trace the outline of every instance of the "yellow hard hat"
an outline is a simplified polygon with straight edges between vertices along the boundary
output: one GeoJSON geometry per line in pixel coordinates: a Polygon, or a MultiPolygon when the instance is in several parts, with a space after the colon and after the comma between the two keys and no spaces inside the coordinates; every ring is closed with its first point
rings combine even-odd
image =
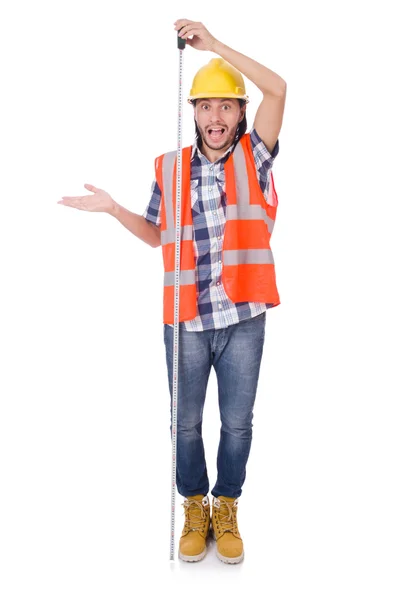
{"type": "Polygon", "coordinates": [[[244,81],[241,73],[230,64],[221,58],[213,58],[204,66],[199,69],[193,80],[192,86],[188,100],[189,103],[196,99],[203,98],[230,98],[243,99],[247,102],[249,101],[246,93],[244,81]]]}

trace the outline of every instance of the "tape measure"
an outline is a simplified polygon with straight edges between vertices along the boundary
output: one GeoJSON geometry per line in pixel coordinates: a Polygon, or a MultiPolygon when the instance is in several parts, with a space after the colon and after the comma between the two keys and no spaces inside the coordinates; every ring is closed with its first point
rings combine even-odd
{"type": "Polygon", "coordinates": [[[179,54],[178,101],[178,125],[177,166],[176,205],[175,251],[174,288],[174,327],[173,350],[173,383],[172,406],[172,458],[171,481],[171,524],[170,547],[170,560],[174,561],[175,535],[175,504],[176,482],[177,427],[178,385],[179,330],[179,283],[180,261],[180,223],[182,152],[182,92],[183,88],[182,84],[183,68],[183,50],[186,45],[186,41],[177,35],[179,54]]]}

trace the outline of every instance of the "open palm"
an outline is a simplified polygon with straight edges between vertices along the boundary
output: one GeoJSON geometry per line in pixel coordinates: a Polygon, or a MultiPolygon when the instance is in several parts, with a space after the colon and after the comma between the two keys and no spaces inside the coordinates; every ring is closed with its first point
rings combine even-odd
{"type": "Polygon", "coordinates": [[[89,184],[84,184],[84,187],[90,191],[95,192],[91,195],[79,196],[65,196],[57,203],[82,210],[96,212],[109,212],[114,203],[112,197],[104,190],[89,184]]]}

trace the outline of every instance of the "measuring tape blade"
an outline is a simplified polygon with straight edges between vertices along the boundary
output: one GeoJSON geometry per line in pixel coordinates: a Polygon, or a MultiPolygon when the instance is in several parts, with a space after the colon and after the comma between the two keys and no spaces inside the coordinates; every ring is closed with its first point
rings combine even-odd
{"type": "Polygon", "coordinates": [[[182,176],[181,172],[182,160],[182,94],[183,88],[182,84],[183,66],[183,50],[187,42],[178,36],[179,61],[178,110],[178,129],[177,162],[176,208],[176,228],[175,243],[174,294],[174,326],[173,349],[173,383],[172,406],[172,457],[171,480],[171,524],[170,547],[170,560],[174,561],[175,539],[175,504],[176,482],[177,427],[178,385],[179,330],[179,292],[180,252],[180,216],[181,194],[181,182],[182,176]]]}

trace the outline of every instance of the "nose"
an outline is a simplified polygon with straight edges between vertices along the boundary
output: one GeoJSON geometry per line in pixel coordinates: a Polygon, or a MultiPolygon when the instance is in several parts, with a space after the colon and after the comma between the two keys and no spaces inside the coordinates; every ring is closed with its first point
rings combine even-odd
{"type": "Polygon", "coordinates": [[[221,116],[221,108],[216,106],[212,106],[210,114],[210,119],[211,123],[220,122],[222,121],[221,116]]]}

